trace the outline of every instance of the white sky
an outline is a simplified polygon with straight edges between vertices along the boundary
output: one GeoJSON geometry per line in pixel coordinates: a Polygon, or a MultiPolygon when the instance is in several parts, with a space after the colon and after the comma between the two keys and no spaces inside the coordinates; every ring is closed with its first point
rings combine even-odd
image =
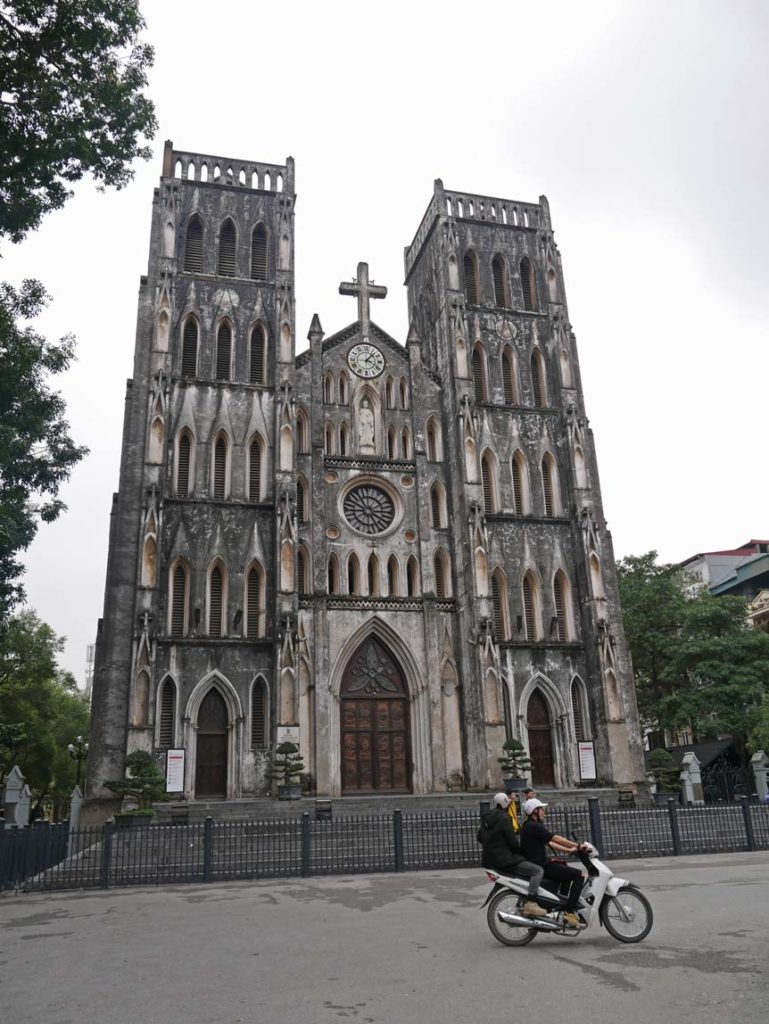
{"type": "Polygon", "coordinates": [[[55,299],[37,326],[51,337],[71,331],[78,337],[78,362],[61,382],[74,438],[92,449],[62,494],[70,509],[55,525],[43,525],[27,556],[28,603],[69,642],[61,663],[83,681],[86,644],[93,640],[102,607],[111,493],[117,488],[125,381],[132,372],[138,278],[146,272],[152,193],[160,174],[163,139],[171,138],[178,149],[275,162],[296,158],[296,235],[297,349],[302,350],[314,311],[329,335],[356,318],[355,302],[337,295],[339,281],[353,277],[358,260],[368,260],[373,278],[390,289],[388,299],[372,304],[372,319],[402,342],[408,328],[402,254],[418,227],[438,176],[448,188],[525,201],[547,194],[563,262],[570,316],[577,338],[588,413],[595,433],[604,502],[618,557],[657,548],[665,561],[769,535],[767,474],[757,454],[763,447],[767,370],[769,5],[759,0],[644,0],[640,2],[502,2],[274,3],[147,0],[142,4],[157,58],[149,86],[160,121],[153,162],[141,165],[127,190],[100,194],[84,181],[68,205],[19,247],[6,247],[0,275],[13,283],[36,275],[55,299]]]}

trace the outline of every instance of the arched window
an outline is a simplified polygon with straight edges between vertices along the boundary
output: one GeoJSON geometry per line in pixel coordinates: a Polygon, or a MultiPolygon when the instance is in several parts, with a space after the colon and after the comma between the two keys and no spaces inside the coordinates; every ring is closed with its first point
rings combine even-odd
{"type": "Polygon", "coordinates": [[[407,596],[414,597],[419,595],[419,573],[417,561],[414,556],[410,556],[407,562],[406,571],[407,596]]]}
{"type": "Polygon", "coordinates": [[[220,324],[217,334],[216,371],[216,379],[222,381],[229,381],[231,376],[232,329],[229,322],[225,321],[220,324]]]}
{"type": "Polygon", "coordinates": [[[189,317],[186,321],[183,329],[182,352],[182,376],[186,378],[194,378],[197,374],[198,332],[198,326],[197,322],[193,317],[189,317]]]}
{"type": "Polygon", "coordinates": [[[532,390],[534,406],[538,408],[543,408],[547,406],[547,397],[544,361],[541,353],[536,348],[532,353],[530,361],[532,390]]]}
{"type": "Polygon", "coordinates": [[[262,476],[263,454],[263,443],[261,437],[257,436],[252,439],[249,448],[249,501],[254,502],[260,502],[262,495],[262,476]]]}
{"type": "Polygon", "coordinates": [[[527,462],[521,450],[516,450],[511,461],[514,511],[516,515],[525,515],[530,513],[529,491],[527,462]]]}
{"type": "Polygon", "coordinates": [[[175,722],[176,687],[172,679],[167,677],[161,685],[159,704],[158,747],[164,749],[172,748],[174,744],[175,722]]]}
{"type": "Polygon", "coordinates": [[[193,448],[191,434],[185,428],[178,439],[178,447],[176,483],[176,493],[178,497],[188,497],[191,490],[191,473],[193,448]]]}
{"type": "Polygon", "coordinates": [[[267,248],[267,238],[266,231],[263,225],[259,224],[253,229],[251,240],[251,249],[250,272],[251,279],[256,280],[266,279],[268,271],[267,248]]]}
{"type": "Polygon", "coordinates": [[[298,549],[297,564],[297,590],[300,595],[311,593],[311,573],[309,555],[307,548],[302,544],[298,549]]]}
{"type": "Polygon", "coordinates": [[[335,454],[335,432],[333,423],[331,421],[327,421],[325,427],[325,454],[328,456],[335,454]]]}
{"type": "Polygon", "coordinates": [[[347,592],[352,595],[360,593],[360,567],[358,558],[355,553],[351,553],[348,558],[347,565],[347,592]]]}
{"type": "Polygon", "coordinates": [[[154,536],[148,535],[144,542],[142,554],[141,581],[141,585],[147,587],[154,587],[156,583],[157,563],[157,544],[154,536]]]}
{"type": "Polygon", "coordinates": [[[580,681],[576,678],[572,681],[571,690],[571,704],[573,721],[576,740],[579,742],[587,739],[588,735],[586,728],[586,723],[588,719],[584,698],[584,692],[580,681]]]}
{"type": "Polygon", "coordinates": [[[339,564],[336,555],[332,553],[328,560],[327,575],[328,594],[339,594],[339,564]]]}
{"type": "Polygon", "coordinates": [[[507,405],[520,405],[520,399],[518,381],[517,361],[515,355],[510,346],[505,346],[502,355],[502,369],[504,400],[507,405]]]}
{"type": "Polygon", "coordinates": [[[471,305],[477,305],[479,301],[480,291],[478,276],[478,269],[477,260],[475,254],[472,250],[468,250],[465,254],[463,260],[463,268],[465,280],[465,291],[467,303],[471,305]]]}
{"type": "Polygon", "coordinates": [[[442,436],[440,426],[432,416],[428,421],[426,427],[426,436],[427,458],[430,462],[442,461],[443,457],[442,446],[442,436]]]}
{"type": "Polygon", "coordinates": [[[216,500],[225,500],[227,491],[228,443],[225,434],[220,434],[216,439],[214,446],[212,472],[212,497],[216,500]]]}
{"type": "Polygon", "coordinates": [[[309,426],[307,417],[303,410],[300,410],[297,415],[297,444],[298,454],[305,454],[309,453],[309,426]]]}
{"type": "Polygon", "coordinates": [[[266,334],[263,325],[258,324],[251,330],[250,341],[249,378],[251,384],[262,385],[266,384],[266,334]]]}
{"type": "Polygon", "coordinates": [[[444,528],[447,526],[446,499],[445,491],[441,482],[435,481],[432,486],[430,492],[431,513],[432,525],[434,529],[444,528]]]}
{"type": "Polygon", "coordinates": [[[408,409],[408,386],[405,378],[401,378],[399,387],[400,403],[400,408],[404,410],[408,409]]]}
{"type": "Polygon", "coordinates": [[[333,396],[334,390],[334,384],[332,375],[329,372],[324,379],[324,404],[332,404],[334,400],[333,396]]]}
{"type": "Polygon", "coordinates": [[[492,574],[491,582],[494,636],[497,641],[509,639],[508,616],[508,599],[506,579],[501,571],[497,569],[492,574]]]}
{"type": "Polygon", "coordinates": [[[216,562],[210,570],[208,584],[208,635],[215,638],[222,637],[227,630],[224,623],[226,610],[226,575],[221,563],[216,562]]]}
{"type": "Polygon", "coordinates": [[[520,271],[524,308],[526,310],[536,310],[537,306],[537,300],[536,287],[532,265],[528,257],[523,257],[520,264],[520,271]]]}
{"type": "Polygon", "coordinates": [[[547,273],[548,292],[549,302],[558,302],[558,295],[557,278],[554,269],[550,267],[547,273]]]}
{"type": "Polygon", "coordinates": [[[367,574],[368,594],[371,596],[380,596],[380,577],[379,579],[380,569],[379,560],[376,554],[372,553],[369,558],[367,568],[367,574]]]}
{"type": "Polygon", "coordinates": [[[448,557],[445,551],[440,550],[435,553],[434,560],[435,595],[437,599],[442,600],[451,596],[451,584],[449,562],[448,557]]]}
{"type": "Polygon", "coordinates": [[[259,563],[254,563],[246,573],[245,600],[245,634],[247,640],[255,640],[263,636],[264,626],[265,596],[265,576],[263,568],[259,563]]]}
{"type": "Polygon", "coordinates": [[[297,481],[296,511],[296,515],[298,523],[303,523],[307,521],[307,487],[305,482],[301,477],[297,481]]]}
{"type": "Polygon", "coordinates": [[[472,368],[474,388],[474,395],[476,403],[481,403],[486,402],[488,393],[484,353],[480,346],[476,345],[473,350],[472,359],[472,368]]]}
{"type": "Polygon", "coordinates": [[[188,627],[188,617],[189,581],[187,567],[183,562],[179,561],[172,570],[170,576],[170,594],[168,624],[170,635],[175,638],[180,638],[186,635],[188,627]]]}
{"type": "Polygon", "coordinates": [[[405,459],[411,459],[412,457],[410,432],[407,427],[404,427],[401,435],[401,443],[402,457],[405,459]]]}
{"type": "Polygon", "coordinates": [[[217,271],[218,275],[223,276],[234,277],[236,272],[236,229],[231,219],[227,219],[222,226],[220,232],[217,271]]]}
{"type": "Polygon", "coordinates": [[[195,215],[188,224],[185,242],[184,272],[193,273],[202,273],[203,267],[203,226],[201,220],[195,215]]]}
{"type": "Polygon", "coordinates": [[[544,509],[545,517],[552,517],[560,514],[559,492],[556,465],[553,457],[548,451],[542,459],[542,478],[544,509]]]}
{"type": "Polygon", "coordinates": [[[540,594],[538,582],[533,573],[528,572],[524,575],[522,590],[525,634],[527,640],[536,641],[541,640],[541,621],[540,594]]]}
{"type": "Polygon", "coordinates": [[[558,641],[565,642],[572,638],[571,619],[571,592],[569,582],[563,571],[557,570],[553,582],[553,595],[556,624],[556,633],[558,641]]]}
{"type": "Polygon", "coordinates": [[[400,592],[400,581],[399,564],[395,555],[391,555],[388,560],[387,565],[387,574],[388,592],[389,596],[399,596],[400,592]]]}
{"type": "Polygon", "coordinates": [[[492,262],[492,271],[495,300],[495,306],[503,308],[510,308],[509,294],[509,290],[507,278],[507,270],[504,258],[500,254],[496,254],[492,262]]]}
{"type": "Polygon", "coordinates": [[[338,388],[339,400],[339,404],[346,405],[349,403],[349,394],[348,379],[346,373],[342,372],[339,377],[338,388]]]}
{"type": "Polygon", "coordinates": [[[492,453],[486,450],[482,455],[481,462],[482,481],[484,502],[484,510],[487,514],[497,512],[497,504],[496,467],[496,462],[492,453]]]}
{"type": "Polygon", "coordinates": [[[387,444],[388,459],[395,459],[396,457],[397,447],[396,432],[392,426],[388,431],[387,444]]]}
{"type": "Polygon", "coordinates": [[[388,376],[385,383],[386,408],[391,409],[395,408],[394,389],[394,382],[392,377],[388,376]]]}
{"type": "Polygon", "coordinates": [[[577,488],[585,488],[588,486],[585,459],[581,448],[577,446],[574,451],[575,484],[577,488]]]}
{"type": "Polygon", "coordinates": [[[251,701],[251,748],[257,750],[265,749],[268,744],[268,725],[269,717],[267,684],[263,679],[257,678],[252,686],[251,701]]]}
{"type": "Polygon", "coordinates": [[[349,428],[347,422],[342,422],[339,428],[339,442],[338,453],[342,456],[346,456],[350,454],[349,433],[349,428]]]}

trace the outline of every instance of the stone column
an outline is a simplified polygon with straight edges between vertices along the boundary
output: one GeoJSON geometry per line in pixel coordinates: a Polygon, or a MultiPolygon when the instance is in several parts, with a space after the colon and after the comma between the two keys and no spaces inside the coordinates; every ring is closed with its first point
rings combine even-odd
{"type": "Polygon", "coordinates": [[[17,765],[14,765],[6,779],[3,801],[5,809],[5,821],[7,825],[15,825],[19,827],[26,827],[29,823],[30,798],[31,796],[29,788],[24,781],[25,777],[17,765]]]}
{"type": "Polygon", "coordinates": [[[769,757],[763,750],[759,750],[751,757],[751,767],[754,773],[756,793],[761,801],[763,802],[769,790],[769,757]]]}
{"type": "Polygon", "coordinates": [[[685,753],[682,759],[680,777],[683,789],[683,798],[685,803],[703,803],[704,799],[701,779],[700,762],[693,750],[685,753]]]}

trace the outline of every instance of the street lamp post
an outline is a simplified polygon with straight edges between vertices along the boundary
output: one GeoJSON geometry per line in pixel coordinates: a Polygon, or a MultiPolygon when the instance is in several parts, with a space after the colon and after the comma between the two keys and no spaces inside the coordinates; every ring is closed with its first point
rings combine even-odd
{"type": "Polygon", "coordinates": [[[81,771],[82,763],[88,755],[89,743],[83,741],[82,735],[77,735],[75,744],[69,743],[66,747],[71,758],[76,761],[77,766],[76,777],[76,786],[80,787],[81,771]]]}

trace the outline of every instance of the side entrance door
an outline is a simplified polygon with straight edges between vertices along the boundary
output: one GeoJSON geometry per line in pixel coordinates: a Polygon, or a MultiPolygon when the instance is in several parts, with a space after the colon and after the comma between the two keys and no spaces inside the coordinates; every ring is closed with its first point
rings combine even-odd
{"type": "Polygon", "coordinates": [[[196,798],[225,798],[227,790],[227,731],[228,719],[226,705],[223,698],[217,689],[213,687],[206,696],[201,705],[198,718],[195,793],[196,798]]]}
{"type": "Polygon", "coordinates": [[[553,757],[552,729],[549,711],[545,698],[539,690],[535,690],[529,700],[527,712],[527,724],[530,756],[532,765],[532,784],[534,788],[540,787],[551,788],[555,786],[555,779],[553,757]]]}

